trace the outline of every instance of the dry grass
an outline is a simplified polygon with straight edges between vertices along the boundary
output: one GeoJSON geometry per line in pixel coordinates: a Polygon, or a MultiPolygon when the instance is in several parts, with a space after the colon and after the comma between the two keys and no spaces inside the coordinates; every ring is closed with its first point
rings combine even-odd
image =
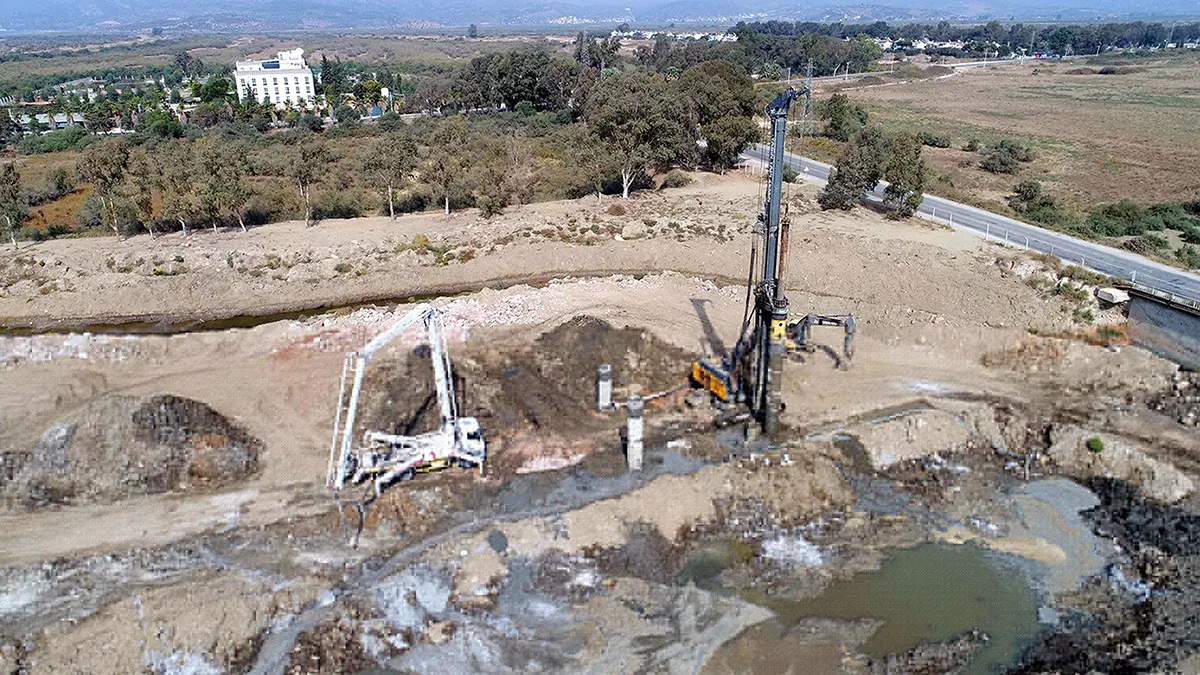
{"type": "Polygon", "coordinates": [[[1118,75],[1069,74],[1086,66],[1079,61],[972,69],[949,78],[855,90],[850,97],[868,106],[872,117],[889,128],[949,134],[955,142],[952,149],[926,148],[926,159],[935,173],[930,188],[936,193],[1005,212],[1003,198],[1018,181],[1034,178],[1047,182],[1047,189],[1070,210],[1087,210],[1098,203],[1128,198],[1144,203],[1197,198],[1200,188],[1200,55],[1189,54],[1159,59],[1139,59],[1118,75]],[[960,150],[970,137],[986,142],[1006,138],[1020,139],[1034,148],[1038,157],[1014,176],[993,175],[977,168],[981,155],[960,150]]]}

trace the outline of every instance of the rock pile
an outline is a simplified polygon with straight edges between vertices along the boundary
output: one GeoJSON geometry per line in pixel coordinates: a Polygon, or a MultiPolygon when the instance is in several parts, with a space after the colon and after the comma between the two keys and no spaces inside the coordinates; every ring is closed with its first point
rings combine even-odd
{"type": "Polygon", "coordinates": [[[1172,378],[1171,385],[1149,401],[1150,408],[1169,416],[1185,426],[1194,427],[1200,425],[1200,373],[1195,372],[1177,371],[1172,378]]]}

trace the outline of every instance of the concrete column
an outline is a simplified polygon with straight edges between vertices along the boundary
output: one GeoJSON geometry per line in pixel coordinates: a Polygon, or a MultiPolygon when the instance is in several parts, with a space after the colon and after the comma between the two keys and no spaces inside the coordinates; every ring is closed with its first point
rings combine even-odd
{"type": "Polygon", "coordinates": [[[643,445],[644,409],[644,400],[638,395],[631,395],[627,402],[627,440],[626,449],[628,470],[633,471],[640,471],[642,467],[644,449],[643,445]]]}
{"type": "Polygon", "coordinates": [[[599,366],[597,376],[598,400],[598,409],[602,412],[610,412],[615,410],[612,398],[612,368],[611,364],[603,364],[599,366]]]}

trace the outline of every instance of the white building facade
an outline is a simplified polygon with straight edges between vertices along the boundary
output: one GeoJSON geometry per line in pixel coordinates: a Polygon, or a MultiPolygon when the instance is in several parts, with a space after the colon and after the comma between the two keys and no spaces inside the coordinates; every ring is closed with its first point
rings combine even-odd
{"type": "Polygon", "coordinates": [[[235,77],[237,90],[240,102],[252,99],[262,103],[281,106],[288,102],[295,104],[308,103],[314,99],[316,92],[312,71],[303,58],[304,49],[298,48],[293,50],[278,52],[277,58],[263,61],[240,61],[236,63],[235,77]]]}

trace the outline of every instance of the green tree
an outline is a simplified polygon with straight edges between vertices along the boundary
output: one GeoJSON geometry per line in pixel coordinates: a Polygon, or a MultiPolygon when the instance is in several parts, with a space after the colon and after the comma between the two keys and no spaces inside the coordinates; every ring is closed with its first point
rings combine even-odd
{"type": "Polygon", "coordinates": [[[620,168],[623,198],[627,199],[632,184],[649,166],[668,164],[691,150],[689,138],[680,119],[675,100],[666,82],[661,76],[638,72],[630,72],[603,78],[590,95],[587,123],[614,158],[620,168]]]}
{"type": "Polygon", "coordinates": [[[438,189],[444,203],[445,214],[450,215],[450,200],[452,191],[461,183],[469,163],[466,146],[468,135],[466,120],[460,116],[452,116],[442,120],[431,136],[423,172],[423,177],[438,189]]]}
{"type": "Polygon", "coordinates": [[[376,187],[386,191],[389,215],[391,219],[395,220],[394,196],[395,190],[403,186],[411,177],[417,163],[417,150],[414,142],[407,134],[391,133],[376,141],[363,160],[364,170],[376,187]]]}
{"type": "Polygon", "coordinates": [[[707,143],[706,155],[714,171],[721,173],[736,164],[739,157],[746,147],[760,139],[760,128],[750,117],[728,116],[719,119],[703,127],[703,133],[707,143]]]}
{"type": "Polygon", "coordinates": [[[244,233],[246,229],[242,208],[249,199],[250,191],[243,178],[249,167],[247,152],[239,143],[222,142],[217,136],[207,136],[196,143],[197,179],[197,196],[200,208],[212,225],[214,232],[217,228],[217,222],[223,212],[227,211],[237,219],[244,233]]]}
{"type": "Polygon", "coordinates": [[[130,197],[135,207],[139,219],[153,239],[156,235],[154,228],[154,216],[153,197],[159,178],[156,167],[152,163],[145,149],[139,148],[130,154],[127,175],[131,187],[130,197]]]}
{"type": "Polygon", "coordinates": [[[336,104],[342,94],[350,90],[348,83],[349,73],[345,64],[338,58],[332,61],[322,54],[320,73],[320,82],[322,91],[331,104],[336,104]]]}
{"type": "Polygon", "coordinates": [[[314,225],[312,203],[312,187],[320,181],[325,174],[332,159],[330,152],[319,138],[306,134],[294,144],[284,174],[295,183],[305,207],[305,224],[310,227],[314,225]]]}
{"type": "Polygon", "coordinates": [[[867,123],[868,113],[864,108],[853,103],[846,95],[839,93],[834,93],[830,99],[819,106],[819,116],[826,121],[826,135],[840,141],[847,141],[867,123]]]}
{"type": "Polygon", "coordinates": [[[101,206],[101,221],[106,223],[116,234],[120,235],[116,205],[116,200],[123,182],[129,158],[128,149],[122,139],[104,139],[86,147],[77,166],[77,172],[83,181],[91,184],[101,206]]]}
{"type": "Polygon", "coordinates": [[[755,114],[755,96],[752,80],[733,64],[722,60],[714,60],[704,62],[684,71],[674,85],[680,96],[687,104],[694,124],[701,126],[710,124],[723,117],[732,116],[750,117],[755,114]]]}
{"type": "Polygon", "coordinates": [[[883,179],[889,182],[884,193],[884,202],[892,207],[889,217],[902,220],[915,214],[923,200],[926,169],[922,154],[923,143],[917,135],[904,133],[893,137],[888,144],[888,153],[884,164],[883,179]]]}
{"type": "Polygon", "coordinates": [[[368,107],[379,103],[382,98],[382,86],[378,81],[372,80],[363,80],[354,85],[354,95],[358,102],[368,107]]]}
{"type": "Polygon", "coordinates": [[[4,108],[0,110],[0,145],[18,141],[22,138],[22,130],[21,126],[14,117],[11,109],[4,108]]]}
{"type": "Polygon", "coordinates": [[[573,125],[564,133],[568,134],[564,143],[569,163],[583,172],[586,178],[587,184],[593,191],[598,200],[602,198],[604,181],[616,172],[612,165],[612,158],[594,132],[585,126],[573,125]]]}
{"type": "Polygon", "coordinates": [[[868,35],[860,35],[849,43],[850,47],[847,59],[853,72],[863,72],[868,70],[871,63],[882,56],[882,50],[868,35]]]}
{"type": "Polygon", "coordinates": [[[763,79],[769,81],[775,81],[782,80],[785,76],[785,69],[777,63],[773,62],[765,62],[760,69],[760,74],[763,79]]]}
{"type": "Polygon", "coordinates": [[[471,168],[473,189],[476,205],[480,210],[480,214],[485,218],[502,213],[504,208],[508,206],[513,196],[513,174],[511,170],[516,150],[510,146],[510,139],[495,135],[478,135],[473,138],[471,144],[471,155],[474,163],[471,168]]]}
{"type": "Polygon", "coordinates": [[[195,176],[194,155],[191,145],[184,139],[161,145],[155,156],[158,182],[162,197],[162,210],[164,217],[179,223],[185,236],[190,236],[188,222],[196,215],[195,176]]]}
{"type": "Polygon", "coordinates": [[[84,125],[86,130],[91,133],[96,134],[104,133],[112,128],[112,116],[105,103],[98,102],[90,105],[84,110],[84,125]]]}
{"type": "Polygon", "coordinates": [[[201,87],[199,95],[202,102],[209,103],[225,101],[233,97],[232,86],[231,81],[223,77],[213,77],[201,87]]]}
{"type": "Polygon", "coordinates": [[[145,117],[145,132],[163,138],[179,138],[185,134],[184,128],[171,111],[155,109],[147,113],[145,117]]]}
{"type": "Polygon", "coordinates": [[[4,219],[6,230],[14,249],[18,248],[16,234],[23,220],[25,203],[20,174],[13,162],[7,162],[0,171],[0,216],[4,219]]]}
{"type": "Polygon", "coordinates": [[[826,186],[818,195],[818,202],[824,210],[835,209],[848,210],[857,205],[865,191],[873,190],[883,174],[883,167],[887,154],[887,144],[880,129],[876,126],[867,126],[855,135],[839,157],[832,175],[826,186]]]}

